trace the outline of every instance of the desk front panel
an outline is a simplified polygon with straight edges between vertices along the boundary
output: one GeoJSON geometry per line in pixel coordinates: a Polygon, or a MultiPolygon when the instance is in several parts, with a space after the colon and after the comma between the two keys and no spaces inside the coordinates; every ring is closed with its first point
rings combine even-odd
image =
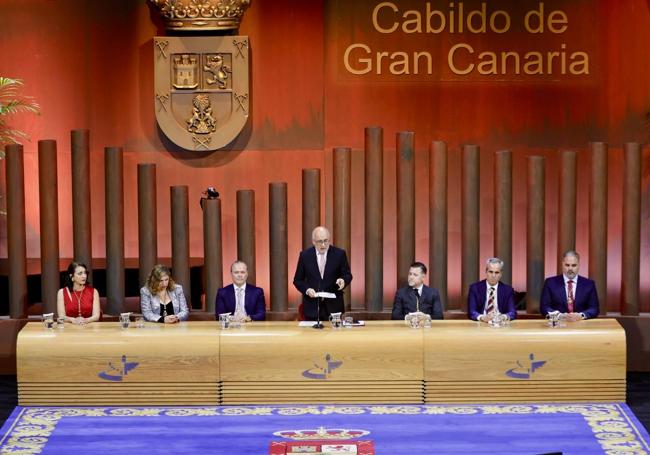
{"type": "Polygon", "coordinates": [[[130,404],[219,403],[219,340],[217,324],[213,322],[187,322],[172,326],[150,323],[137,330],[133,325],[123,330],[118,323],[105,322],[79,326],[68,324],[62,329],[45,330],[40,323],[28,323],[18,335],[17,346],[17,375],[20,404],[130,404]]]}
{"type": "Polygon", "coordinates": [[[509,327],[495,328],[483,323],[467,321],[447,321],[435,323],[424,337],[426,402],[573,401],[624,401],[626,370],[625,332],[615,319],[595,319],[568,324],[564,327],[550,328],[542,320],[528,320],[514,321],[509,327]]]}
{"type": "Polygon", "coordinates": [[[328,327],[322,330],[298,327],[295,322],[256,322],[239,329],[220,331],[215,322],[188,322],[175,325],[147,324],[146,328],[121,330],[118,323],[96,323],[83,327],[68,325],[62,330],[44,330],[40,323],[30,323],[19,333],[17,347],[19,401],[21,405],[40,404],[82,405],[314,403],[530,402],[535,401],[625,401],[625,333],[615,320],[599,319],[579,322],[562,328],[548,328],[539,320],[515,321],[509,328],[495,328],[469,321],[434,321],[432,329],[412,330],[401,322],[383,321],[371,322],[365,327],[334,330],[328,327]]]}
{"type": "Polygon", "coordinates": [[[319,402],[342,403],[356,402],[397,403],[418,403],[422,402],[423,355],[422,332],[410,330],[401,323],[387,322],[375,322],[365,327],[333,329],[327,324],[323,330],[297,326],[296,322],[256,323],[239,330],[222,331],[220,361],[223,399],[226,404],[289,402],[319,402]]]}

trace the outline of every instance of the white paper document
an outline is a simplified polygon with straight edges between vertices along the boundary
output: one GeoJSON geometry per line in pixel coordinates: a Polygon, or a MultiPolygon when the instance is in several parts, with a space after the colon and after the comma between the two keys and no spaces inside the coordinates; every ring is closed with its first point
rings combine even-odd
{"type": "Polygon", "coordinates": [[[334,299],[336,298],[336,294],[330,292],[326,292],[322,291],[316,293],[316,297],[327,299],[334,299]]]}

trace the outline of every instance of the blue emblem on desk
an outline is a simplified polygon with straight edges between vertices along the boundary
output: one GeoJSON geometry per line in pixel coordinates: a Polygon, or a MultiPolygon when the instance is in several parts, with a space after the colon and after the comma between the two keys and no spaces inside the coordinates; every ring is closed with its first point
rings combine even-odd
{"type": "Polygon", "coordinates": [[[127,362],[126,354],[121,357],[121,365],[116,367],[112,362],[108,362],[108,370],[98,373],[98,376],[102,379],[110,381],[122,381],[124,377],[128,374],[128,372],[136,368],[140,364],[137,362],[127,362]]]}
{"type": "Polygon", "coordinates": [[[540,368],[547,363],[544,361],[536,361],[532,352],[528,358],[523,365],[521,361],[516,361],[518,366],[506,371],[506,376],[517,379],[530,379],[536,370],[540,368]]]}
{"type": "Polygon", "coordinates": [[[333,371],[341,366],[343,362],[339,361],[333,360],[331,355],[329,353],[325,355],[324,363],[322,366],[316,363],[310,368],[302,372],[302,376],[311,379],[327,379],[331,375],[333,371]]]}

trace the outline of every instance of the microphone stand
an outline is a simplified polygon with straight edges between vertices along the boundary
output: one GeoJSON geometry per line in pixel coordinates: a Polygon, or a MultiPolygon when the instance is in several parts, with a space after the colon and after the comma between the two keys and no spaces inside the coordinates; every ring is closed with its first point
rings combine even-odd
{"type": "Polygon", "coordinates": [[[322,298],[323,297],[318,297],[317,300],[317,320],[316,324],[313,325],[312,328],[317,329],[322,329],[325,327],[324,326],[320,321],[320,305],[322,298]]]}
{"type": "MultiPolygon", "coordinates": [[[[324,327],[320,320],[320,306],[322,299],[322,297],[317,297],[317,320],[316,324],[313,325],[312,328],[317,329],[323,329],[324,327]]],[[[318,287],[320,293],[320,288],[322,287],[322,277],[318,287]]]]}

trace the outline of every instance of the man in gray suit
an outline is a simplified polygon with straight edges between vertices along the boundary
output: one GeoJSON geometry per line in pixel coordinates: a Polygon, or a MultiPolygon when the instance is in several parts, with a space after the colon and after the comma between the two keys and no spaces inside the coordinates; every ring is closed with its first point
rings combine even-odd
{"type": "Polygon", "coordinates": [[[422,262],[415,262],[409,267],[408,280],[408,286],[398,289],[395,296],[391,319],[396,320],[404,320],[405,316],[412,312],[419,311],[430,315],[432,319],[443,319],[443,311],[438,290],[424,285],[424,280],[427,273],[427,268],[422,262]]]}

